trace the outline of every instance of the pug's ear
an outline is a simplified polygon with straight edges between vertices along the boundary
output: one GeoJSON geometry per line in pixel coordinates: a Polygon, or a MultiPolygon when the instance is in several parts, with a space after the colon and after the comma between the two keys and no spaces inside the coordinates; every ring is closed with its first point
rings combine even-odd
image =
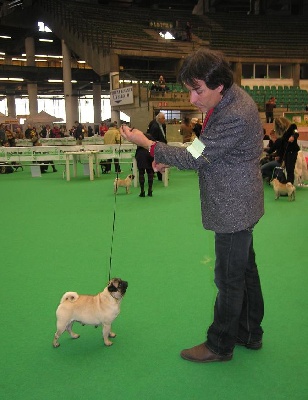
{"type": "Polygon", "coordinates": [[[117,288],[112,284],[114,283],[110,283],[110,285],[108,287],[108,291],[111,292],[115,292],[119,289],[117,288]]]}

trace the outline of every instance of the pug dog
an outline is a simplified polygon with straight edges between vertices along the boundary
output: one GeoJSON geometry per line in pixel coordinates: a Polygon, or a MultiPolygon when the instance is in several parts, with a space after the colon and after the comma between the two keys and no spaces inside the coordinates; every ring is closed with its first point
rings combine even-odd
{"type": "Polygon", "coordinates": [[[280,196],[288,196],[288,200],[290,201],[294,201],[295,199],[295,187],[291,182],[283,183],[282,183],[276,178],[271,181],[275,194],[275,200],[279,199],[280,196]]]}
{"type": "Polygon", "coordinates": [[[111,325],[120,312],[120,305],[129,283],[118,278],[114,278],[109,281],[108,285],[102,292],[95,295],[84,295],[73,292],[66,292],[62,297],[59,305],[56,311],[57,323],[57,330],[54,336],[53,345],[56,348],[60,346],[58,339],[66,329],[72,338],[77,339],[80,335],[72,331],[72,326],[75,321],[79,322],[83,325],[93,325],[97,327],[102,324],[102,334],[105,346],[110,346],[113,344],[108,338],[113,338],[117,335],[111,331],[111,325]]]}
{"type": "Polygon", "coordinates": [[[132,184],[132,182],[135,177],[133,174],[129,174],[125,179],[116,178],[114,181],[114,194],[116,194],[118,190],[119,187],[125,187],[126,189],[126,194],[129,194],[130,192],[130,188],[132,184]]]}

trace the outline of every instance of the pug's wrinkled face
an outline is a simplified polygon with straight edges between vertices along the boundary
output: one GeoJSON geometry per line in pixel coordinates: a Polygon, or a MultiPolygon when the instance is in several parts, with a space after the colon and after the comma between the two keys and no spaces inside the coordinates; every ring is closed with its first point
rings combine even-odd
{"type": "Polygon", "coordinates": [[[128,282],[126,281],[124,281],[119,278],[112,278],[109,283],[108,286],[108,290],[112,295],[115,298],[119,299],[123,297],[126,291],[128,286],[128,282]]]}

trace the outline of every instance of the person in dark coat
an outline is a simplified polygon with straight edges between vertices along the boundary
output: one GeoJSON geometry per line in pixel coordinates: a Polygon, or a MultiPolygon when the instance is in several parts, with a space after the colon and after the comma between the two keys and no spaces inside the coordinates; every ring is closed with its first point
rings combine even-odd
{"type": "Polygon", "coordinates": [[[276,168],[280,168],[282,164],[283,150],[282,151],[283,145],[282,139],[279,132],[279,134],[274,129],[271,133],[271,140],[269,143],[269,147],[264,150],[266,154],[265,160],[262,161],[261,172],[263,177],[269,184],[273,176],[273,172],[276,168]]]}
{"type": "Polygon", "coordinates": [[[200,124],[198,118],[193,118],[191,119],[192,129],[196,137],[199,138],[199,137],[201,133],[202,128],[202,124],[200,124]]]}
{"type": "Polygon", "coordinates": [[[297,142],[299,135],[296,124],[290,122],[287,118],[283,117],[279,117],[274,120],[275,131],[282,136],[282,145],[280,149],[280,157],[281,163],[283,163],[286,170],[287,178],[287,182],[294,183],[295,177],[294,173],[298,152],[300,148],[297,142]]]}
{"type": "MultiPolygon", "coordinates": [[[[148,150],[142,147],[138,146],[135,155],[135,159],[136,159],[139,176],[140,192],[139,197],[145,197],[145,173],[147,173],[148,183],[148,196],[152,198],[152,189],[153,185],[154,171],[152,165],[154,158],[150,154],[148,150]]],[[[146,135],[150,140],[151,138],[147,133],[146,135]]]]}
{"type": "Polygon", "coordinates": [[[271,123],[274,121],[274,117],[273,112],[274,108],[276,108],[276,101],[275,97],[272,96],[266,103],[265,106],[266,121],[267,123],[271,123]]]}
{"type": "Polygon", "coordinates": [[[82,125],[82,124],[77,121],[75,121],[75,129],[73,134],[75,139],[76,139],[76,143],[77,145],[81,145],[84,138],[84,131],[82,125]]]}
{"type": "Polygon", "coordinates": [[[94,136],[94,132],[92,126],[89,125],[88,128],[88,137],[93,137],[94,136]]]}
{"type": "MultiPolygon", "coordinates": [[[[156,116],[155,119],[150,122],[147,131],[147,133],[151,136],[152,140],[159,142],[167,143],[166,130],[165,115],[163,112],[159,112],[156,116]]],[[[162,181],[162,176],[161,172],[157,171],[157,177],[159,181],[162,181]]]]}
{"type": "Polygon", "coordinates": [[[165,115],[163,112],[159,112],[154,119],[150,122],[148,126],[147,133],[152,137],[154,141],[158,141],[160,142],[167,143],[166,130],[165,115]]]}

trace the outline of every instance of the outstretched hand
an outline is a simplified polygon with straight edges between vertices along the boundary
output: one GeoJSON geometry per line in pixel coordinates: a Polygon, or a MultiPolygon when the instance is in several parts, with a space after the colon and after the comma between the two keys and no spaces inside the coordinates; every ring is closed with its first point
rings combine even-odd
{"type": "Polygon", "coordinates": [[[126,125],[122,125],[120,128],[120,132],[122,137],[130,142],[131,142],[137,145],[145,148],[149,148],[153,142],[145,136],[143,132],[135,128],[130,128],[130,127],[126,125]]]}
{"type": "MultiPolygon", "coordinates": [[[[137,145],[148,149],[155,142],[149,139],[145,136],[143,132],[135,128],[131,128],[126,125],[122,125],[120,128],[120,132],[122,137],[127,140],[137,145]]],[[[155,172],[160,171],[158,172],[164,173],[166,168],[170,167],[169,166],[165,164],[160,163],[156,163],[154,159],[152,166],[155,172]]]]}
{"type": "Polygon", "coordinates": [[[154,171],[154,172],[158,172],[163,173],[165,172],[166,168],[169,168],[169,166],[165,164],[160,163],[156,163],[155,160],[152,163],[152,167],[154,171]]]}

